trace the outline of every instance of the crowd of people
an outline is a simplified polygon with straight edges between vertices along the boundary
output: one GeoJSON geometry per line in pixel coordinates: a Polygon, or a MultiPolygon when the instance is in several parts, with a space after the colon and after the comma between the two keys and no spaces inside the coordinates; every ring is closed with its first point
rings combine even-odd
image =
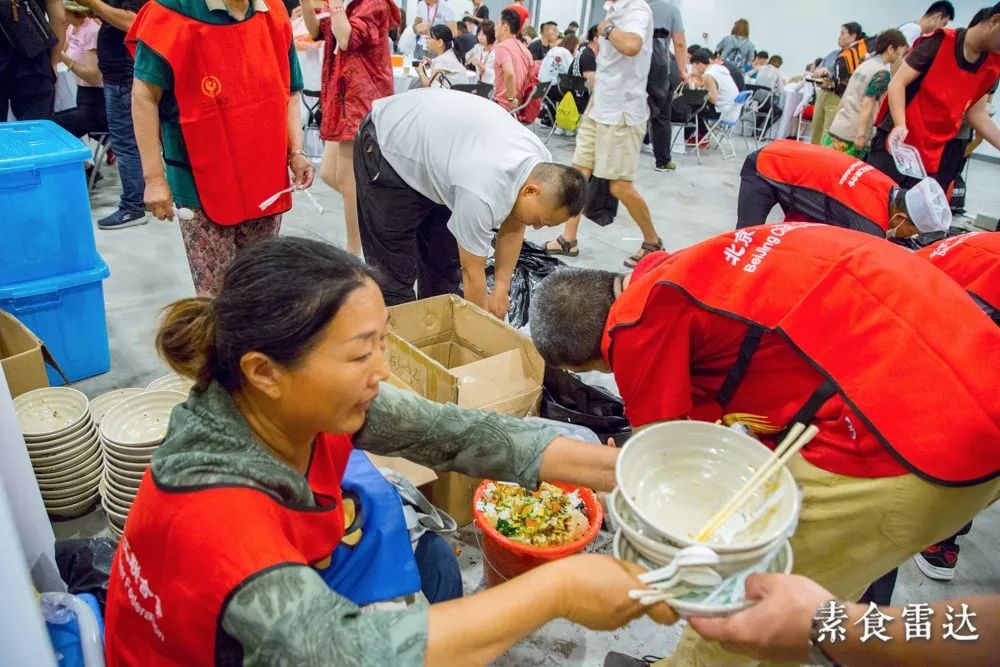
{"type": "MultiPolygon", "coordinates": [[[[559,270],[535,287],[530,310],[531,337],[549,368],[613,373],[633,429],[675,418],[727,422],[732,415],[760,415],[758,437],[768,445],[792,422],[817,424],[821,434],[788,464],[802,492],[802,514],[792,540],[796,576],[752,576],[745,585],[755,607],[725,619],[692,619],[668,664],[756,664],[757,658],[831,664],[987,664],[997,656],[1000,595],[965,601],[979,612],[981,640],[973,644],[865,644],[855,631],[836,647],[816,636],[820,608],[841,601],[851,623],[866,613],[861,598],[889,615],[895,567],[913,555],[928,577],[954,577],[961,536],[977,514],[1000,498],[1000,410],[994,385],[1000,364],[1000,231],[959,235],[916,252],[905,241],[952,231],[950,193],[975,140],[1000,145],[988,107],[1000,76],[1000,3],[984,8],[957,30],[951,2],[935,1],[919,19],[868,35],[855,20],[840,25],[836,48],[793,78],[784,75],[782,56],[758,49],[743,18],[711,49],[687,42],[681,12],[666,0],[608,0],[604,17],[589,28],[539,21],[517,0],[493,17],[482,0],[461,16],[447,0],[421,0],[411,21],[392,0],[308,0],[292,12],[275,0],[23,0],[49,19],[32,56],[0,32],[0,110],[21,119],[51,118],[77,137],[108,137],[123,190],[116,211],[95,223],[105,231],[177,219],[197,296],[168,305],[155,342],[166,362],[197,385],[175,414],[130,515],[107,595],[107,650],[111,663],[396,664],[487,663],[555,617],[610,631],[644,614],[661,624],[678,620],[672,609],[630,599],[642,568],[604,556],[572,556],[464,599],[455,555],[431,532],[411,548],[395,493],[354,448],[530,486],[553,479],[611,491],[617,450],[586,446],[506,416],[438,404],[387,386],[387,307],[452,292],[503,320],[526,229],[562,228],[544,247],[549,255],[579,257],[581,217],[599,182],[624,206],[643,238],[621,273],[577,268],[559,270]],[[674,123],[687,125],[686,142],[710,148],[715,124],[741,111],[740,94],[774,106],[788,83],[809,88],[811,142],[780,138],[746,156],[733,230],[669,254],[636,178],[646,149],[657,172],[673,172],[674,123]],[[317,167],[304,147],[299,48],[323,49],[319,177],[343,198],[346,248],[278,234],[295,191],[311,187],[317,167]],[[379,541],[342,548],[351,523],[342,508],[354,497],[382,498],[364,507],[382,522],[379,541]],[[54,81],[60,63],[77,81],[76,108],[53,112],[54,81]],[[571,164],[558,163],[535,130],[535,120],[574,141],[571,164]],[[927,177],[901,173],[894,154],[903,142],[918,152],[927,177]],[[156,610],[144,610],[132,587],[140,565],[156,610]],[[414,71],[412,91],[397,93],[393,60],[414,71]],[[930,389],[949,406],[946,428],[938,408],[917,403],[930,389]],[[703,96],[695,125],[688,92],[703,96]],[[786,220],[764,228],[776,204],[786,220]],[[175,586],[195,572],[203,586],[175,586]]],[[[647,664],[619,654],[608,665],[647,664]]]]}

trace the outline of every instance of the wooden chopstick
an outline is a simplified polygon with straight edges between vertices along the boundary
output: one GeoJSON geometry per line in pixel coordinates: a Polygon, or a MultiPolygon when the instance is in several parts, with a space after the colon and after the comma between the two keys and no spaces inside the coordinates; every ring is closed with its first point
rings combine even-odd
{"type": "Polygon", "coordinates": [[[697,535],[695,539],[700,542],[707,541],[731,516],[737,512],[764,483],[781,470],[795,453],[814,438],[820,429],[812,425],[806,428],[804,424],[798,423],[791,427],[788,434],[762,466],[729,502],[728,502],[711,518],[697,535]]]}

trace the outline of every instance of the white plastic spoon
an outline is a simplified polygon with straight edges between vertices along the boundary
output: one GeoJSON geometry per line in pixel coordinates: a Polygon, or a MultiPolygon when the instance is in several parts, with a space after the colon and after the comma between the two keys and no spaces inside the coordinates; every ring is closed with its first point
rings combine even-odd
{"type": "Polygon", "coordinates": [[[639,575],[639,580],[647,584],[669,579],[675,575],[680,568],[687,567],[710,565],[718,565],[720,561],[717,553],[705,545],[693,545],[680,550],[672,561],[665,566],[639,575]]]}

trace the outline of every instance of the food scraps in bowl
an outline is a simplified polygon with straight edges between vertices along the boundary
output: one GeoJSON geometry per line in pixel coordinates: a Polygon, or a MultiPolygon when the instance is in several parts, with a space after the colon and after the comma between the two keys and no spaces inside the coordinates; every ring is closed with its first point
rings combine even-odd
{"type": "Polygon", "coordinates": [[[493,482],[487,486],[477,507],[499,533],[513,541],[532,546],[555,547],[569,544],[583,537],[590,527],[585,505],[578,492],[567,492],[556,486],[543,482],[535,492],[515,484],[500,482],[493,482]]]}

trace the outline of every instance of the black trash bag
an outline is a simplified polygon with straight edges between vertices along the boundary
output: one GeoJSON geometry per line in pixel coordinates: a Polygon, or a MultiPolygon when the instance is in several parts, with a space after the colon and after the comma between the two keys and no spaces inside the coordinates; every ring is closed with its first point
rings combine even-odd
{"type": "Polygon", "coordinates": [[[933,232],[920,234],[907,238],[893,238],[891,241],[915,251],[919,250],[945,238],[949,238],[969,233],[971,230],[960,227],[952,226],[945,232],[933,232]]]}
{"type": "MultiPolygon", "coordinates": [[[[506,321],[515,328],[522,328],[528,323],[531,292],[540,281],[565,264],[554,257],[547,255],[544,248],[524,240],[512,278],[509,296],[510,304],[506,321]]],[[[495,282],[495,261],[493,257],[487,260],[486,271],[487,288],[492,292],[495,282]]]]}
{"type": "Polygon", "coordinates": [[[108,584],[116,543],[111,538],[72,539],[57,541],[55,547],[56,562],[61,576],[71,594],[90,593],[96,597],[103,612],[105,605],[108,584]]]}
{"type": "Polygon", "coordinates": [[[588,200],[583,212],[583,215],[600,226],[607,226],[613,223],[618,211],[619,201],[610,194],[610,181],[601,178],[591,177],[589,181],[588,192],[588,200]]]}
{"type": "Polygon", "coordinates": [[[624,414],[624,405],[622,399],[602,388],[585,383],[575,374],[562,370],[547,367],[545,372],[540,417],[570,423],[588,428],[596,433],[603,443],[613,437],[619,447],[631,436],[631,426],[624,414]]]}

